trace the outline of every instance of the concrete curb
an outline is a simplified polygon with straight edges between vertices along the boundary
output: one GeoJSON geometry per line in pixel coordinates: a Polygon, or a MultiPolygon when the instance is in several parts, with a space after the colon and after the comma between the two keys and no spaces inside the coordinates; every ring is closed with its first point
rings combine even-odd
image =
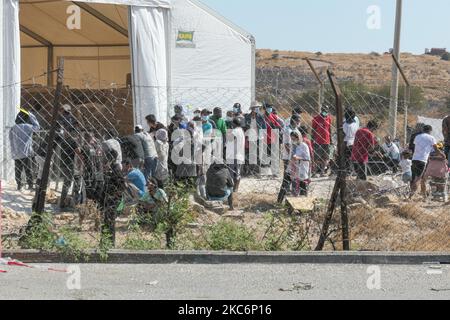
{"type": "MultiPolygon", "coordinates": [[[[387,253],[379,252],[375,253],[369,252],[259,252],[238,253],[228,252],[186,251],[142,251],[138,252],[132,251],[112,250],[108,255],[107,263],[112,264],[353,264],[376,265],[418,265],[428,263],[450,264],[450,253],[387,253]]],[[[27,263],[77,263],[73,260],[56,253],[48,253],[31,250],[3,251],[3,257],[9,257],[27,263]]],[[[90,251],[87,263],[102,263],[100,256],[96,251],[90,251]]]]}

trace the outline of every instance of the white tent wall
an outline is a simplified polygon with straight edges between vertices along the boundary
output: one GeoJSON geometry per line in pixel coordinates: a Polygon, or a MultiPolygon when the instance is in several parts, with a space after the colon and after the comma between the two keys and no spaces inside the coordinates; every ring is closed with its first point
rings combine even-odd
{"type": "Polygon", "coordinates": [[[167,123],[168,117],[167,103],[168,73],[167,30],[169,22],[169,9],[159,8],[140,7],[132,6],[130,10],[129,35],[132,54],[134,96],[135,124],[144,124],[146,115],[153,114],[163,123],[167,123]]]}
{"type": "MultiPolygon", "coordinates": [[[[221,106],[229,110],[235,102],[240,102],[246,111],[254,98],[254,44],[250,35],[232,24],[195,0],[80,0],[101,10],[104,4],[128,6],[128,25],[121,24],[121,28],[128,28],[128,35],[113,30],[100,23],[93,31],[70,31],[58,29],[64,23],[66,11],[60,4],[71,1],[33,3],[22,0],[21,5],[24,24],[38,34],[43,33],[54,46],[53,58],[54,66],[58,57],[66,57],[65,83],[72,87],[87,87],[96,88],[96,84],[103,83],[102,87],[125,84],[125,75],[131,71],[133,76],[134,98],[134,117],[136,123],[145,124],[145,116],[154,113],[161,122],[167,123],[173,105],[177,103],[199,107],[221,106]],[[193,32],[194,37],[190,46],[182,46],[177,38],[179,31],[193,32]],[[32,10],[38,9],[39,14],[53,14],[52,19],[41,20],[34,15],[32,10]],[[108,38],[101,36],[101,32],[108,32],[108,38]],[[108,47],[107,43],[113,43],[115,47],[108,47]]],[[[3,105],[0,123],[3,135],[0,141],[2,164],[2,177],[6,176],[6,167],[12,167],[5,135],[13,124],[20,101],[20,82],[46,84],[46,78],[26,80],[47,71],[48,48],[30,48],[42,44],[19,30],[19,0],[2,0],[2,43],[1,51],[3,55],[2,84],[3,105]],[[21,60],[21,38],[26,44],[22,50],[23,56],[21,60]],[[21,75],[21,62],[24,71],[21,75]]],[[[85,23],[91,26],[94,21],[92,16],[85,15],[85,23]]],[[[114,10],[104,9],[110,14],[114,10]]]]}
{"type": "Polygon", "coordinates": [[[175,0],[173,4],[172,15],[171,64],[171,104],[191,105],[194,109],[204,107],[220,106],[227,110],[231,110],[235,102],[241,103],[244,109],[248,110],[254,97],[254,79],[252,69],[254,61],[254,44],[252,36],[227,21],[197,1],[191,0],[175,0]],[[186,46],[180,45],[177,39],[179,32],[193,32],[193,42],[186,46]]]}
{"type": "Polygon", "coordinates": [[[0,124],[2,132],[1,149],[1,178],[8,180],[12,178],[13,173],[12,169],[13,167],[10,155],[8,137],[4,135],[14,125],[14,121],[20,104],[20,72],[21,68],[20,61],[20,43],[19,20],[19,0],[2,0],[2,46],[2,72],[2,93],[3,97],[2,102],[2,118],[0,124]]]}
{"type": "MultiPolygon", "coordinates": [[[[3,88],[4,84],[3,79],[3,68],[4,62],[1,67],[0,74],[0,86],[1,84],[0,93],[0,101],[2,105],[0,112],[0,128],[1,132],[0,137],[0,159],[1,163],[0,168],[0,179],[5,178],[4,171],[4,164],[3,166],[5,152],[4,151],[5,146],[4,145],[4,122],[3,98],[3,88]]],[[[0,25],[3,31],[4,19],[3,11],[4,3],[0,0],[0,25]]],[[[4,61],[3,58],[3,44],[4,32],[1,32],[0,33],[0,61],[4,61]]]]}

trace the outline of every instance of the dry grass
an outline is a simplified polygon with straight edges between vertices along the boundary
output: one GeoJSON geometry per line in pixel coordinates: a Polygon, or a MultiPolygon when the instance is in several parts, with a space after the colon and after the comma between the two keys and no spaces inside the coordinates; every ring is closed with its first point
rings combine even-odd
{"type": "MultiPolygon", "coordinates": [[[[312,75],[306,63],[302,59],[306,58],[315,59],[319,59],[330,63],[337,76],[342,79],[346,79],[364,83],[371,86],[385,85],[389,83],[391,78],[392,59],[390,55],[383,55],[377,56],[369,54],[356,54],[338,53],[318,55],[308,52],[279,51],[277,60],[273,58],[274,51],[270,50],[258,50],[257,66],[260,70],[278,68],[285,68],[293,70],[297,75],[304,75],[308,77],[312,75]]],[[[408,53],[401,54],[401,62],[406,73],[412,85],[422,87],[427,100],[433,101],[442,104],[448,95],[450,86],[450,62],[442,60],[438,57],[427,55],[415,55],[408,53]]],[[[325,72],[327,64],[317,62],[313,62],[323,78],[326,78],[325,72]]],[[[427,110],[429,116],[442,116],[441,112],[434,110],[427,110]]]]}

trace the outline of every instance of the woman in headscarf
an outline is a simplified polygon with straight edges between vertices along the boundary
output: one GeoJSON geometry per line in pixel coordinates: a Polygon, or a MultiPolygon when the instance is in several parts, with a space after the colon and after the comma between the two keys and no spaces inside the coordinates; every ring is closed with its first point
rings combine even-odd
{"type": "Polygon", "coordinates": [[[169,152],[168,133],[165,129],[161,129],[156,132],[155,136],[156,140],[156,148],[158,156],[158,162],[155,174],[155,179],[157,180],[159,188],[162,188],[169,178],[169,171],[168,166],[169,152]]]}

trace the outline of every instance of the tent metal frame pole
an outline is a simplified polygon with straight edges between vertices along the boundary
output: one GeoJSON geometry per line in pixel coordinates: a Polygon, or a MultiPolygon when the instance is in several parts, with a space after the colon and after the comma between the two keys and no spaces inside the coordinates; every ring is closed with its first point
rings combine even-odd
{"type": "Polygon", "coordinates": [[[54,64],[54,46],[48,46],[47,49],[47,85],[48,87],[52,87],[54,78],[53,76],[54,64]]]}
{"type": "MultiPolygon", "coordinates": [[[[128,44],[81,44],[77,45],[63,44],[52,44],[53,48],[92,48],[107,47],[105,48],[111,47],[109,48],[116,47],[127,47],[130,45],[128,44]]],[[[22,45],[21,48],[45,48],[49,46],[43,45],[22,45]]]]}
{"type": "Polygon", "coordinates": [[[106,16],[86,3],[81,3],[76,1],[72,1],[72,3],[73,3],[85,11],[104,23],[110,27],[124,36],[128,38],[128,30],[127,30],[106,16]]]}
{"type": "Polygon", "coordinates": [[[51,87],[53,84],[53,79],[54,61],[53,63],[54,57],[54,45],[48,40],[33,31],[22,25],[20,25],[20,31],[22,32],[36,41],[42,44],[44,46],[41,46],[47,48],[47,86],[51,87]]]}

